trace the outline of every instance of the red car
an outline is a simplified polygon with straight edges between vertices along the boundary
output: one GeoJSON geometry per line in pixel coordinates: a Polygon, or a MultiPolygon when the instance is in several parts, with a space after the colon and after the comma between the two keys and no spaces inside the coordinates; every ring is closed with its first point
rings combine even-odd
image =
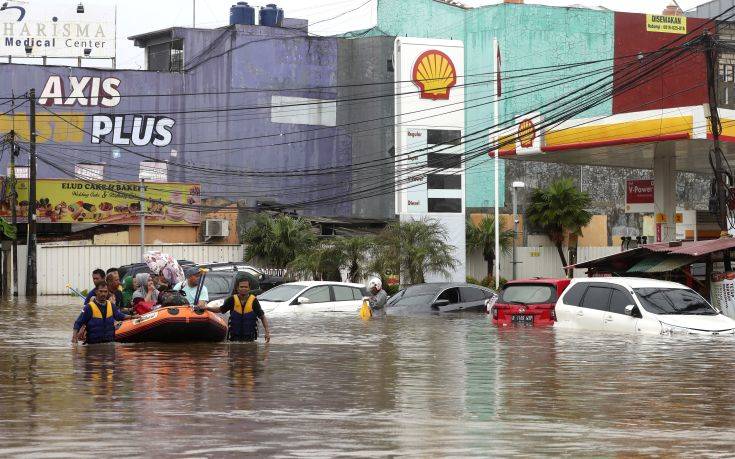
{"type": "Polygon", "coordinates": [[[508,282],[502,289],[495,304],[488,303],[489,311],[492,315],[493,324],[504,326],[515,324],[544,325],[552,325],[556,319],[554,309],[557,300],[569,283],[571,279],[532,278],[508,282]]]}

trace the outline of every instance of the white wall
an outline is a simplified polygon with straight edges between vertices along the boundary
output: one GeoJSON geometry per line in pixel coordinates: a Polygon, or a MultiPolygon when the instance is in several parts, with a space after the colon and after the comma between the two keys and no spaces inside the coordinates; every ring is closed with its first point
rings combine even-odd
{"type": "MultiPolygon", "coordinates": [[[[564,274],[556,248],[552,246],[543,246],[539,247],[517,247],[517,261],[522,262],[517,267],[517,278],[537,277],[563,277],[564,274]]],[[[467,255],[467,275],[480,280],[487,276],[487,267],[480,251],[474,251],[467,255]]],[[[620,247],[578,247],[578,262],[583,262],[620,252],[620,247]]],[[[500,272],[502,277],[510,280],[512,276],[511,256],[501,256],[500,272]]],[[[581,277],[585,275],[585,270],[575,270],[575,277],[581,277]]]]}
{"type": "MultiPolygon", "coordinates": [[[[39,245],[37,262],[38,278],[38,294],[45,295],[67,294],[66,284],[70,284],[79,289],[87,289],[91,287],[91,272],[96,268],[105,269],[142,261],[140,246],[134,245],[97,245],[75,246],[39,245]]],[[[222,261],[243,261],[243,245],[185,245],[174,244],[172,245],[152,245],[145,247],[149,250],[158,250],[170,254],[178,259],[186,259],[199,264],[222,261]]],[[[27,246],[19,246],[18,256],[19,264],[19,291],[22,295],[25,291],[25,278],[27,259],[27,246]]]]}

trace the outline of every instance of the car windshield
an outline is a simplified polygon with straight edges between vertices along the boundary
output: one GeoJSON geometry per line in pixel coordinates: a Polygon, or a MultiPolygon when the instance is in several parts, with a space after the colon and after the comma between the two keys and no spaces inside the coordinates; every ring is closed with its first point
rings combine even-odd
{"type": "Polygon", "coordinates": [[[262,301],[281,302],[288,301],[307,286],[299,284],[283,284],[267,291],[258,296],[258,299],[262,301]]]}
{"type": "Polygon", "coordinates": [[[704,315],[715,315],[719,313],[702,297],[692,290],[688,289],[670,288],[639,288],[634,290],[645,310],[655,314],[681,314],[704,315]]]}
{"type": "Polygon", "coordinates": [[[209,295],[227,295],[233,292],[233,286],[234,276],[230,275],[219,275],[216,273],[209,273],[205,278],[204,283],[207,289],[209,295]]]}
{"type": "Polygon", "coordinates": [[[506,285],[501,295],[500,303],[542,304],[555,302],[556,292],[553,286],[546,284],[512,284],[506,285]]]}
{"type": "Polygon", "coordinates": [[[421,294],[412,296],[404,295],[397,301],[392,304],[392,306],[410,306],[425,305],[429,305],[432,301],[435,296],[435,292],[428,294],[421,294]]]}

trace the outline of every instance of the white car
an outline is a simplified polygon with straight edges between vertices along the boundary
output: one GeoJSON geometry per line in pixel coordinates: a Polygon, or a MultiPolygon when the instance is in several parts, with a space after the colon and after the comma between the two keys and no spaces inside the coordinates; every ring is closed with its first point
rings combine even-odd
{"type": "Polygon", "coordinates": [[[711,334],[735,334],[735,320],[723,315],[696,292],[678,283],[642,278],[586,278],[574,279],[559,299],[555,307],[556,327],[619,332],[664,334],[670,333],[711,334]]]}
{"type": "MultiPolygon", "coordinates": [[[[300,282],[288,283],[277,286],[259,295],[258,300],[265,313],[285,314],[292,313],[333,312],[357,313],[362,305],[362,298],[368,295],[364,286],[360,284],[318,281],[300,282]]],[[[208,304],[214,305],[215,301],[208,304]]]]}

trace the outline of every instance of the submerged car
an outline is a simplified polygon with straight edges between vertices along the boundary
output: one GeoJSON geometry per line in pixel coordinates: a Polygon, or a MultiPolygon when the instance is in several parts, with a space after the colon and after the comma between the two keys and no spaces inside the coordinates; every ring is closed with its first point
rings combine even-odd
{"type": "Polygon", "coordinates": [[[555,326],[578,329],[619,332],[664,334],[671,333],[707,334],[713,335],[724,334],[735,334],[735,320],[723,315],[701,296],[694,291],[678,283],[642,278],[590,278],[573,280],[556,304],[555,312],[557,319],[555,326]]]}
{"type": "Polygon", "coordinates": [[[390,315],[436,313],[466,311],[485,311],[485,301],[496,296],[494,291],[478,285],[462,283],[425,283],[410,286],[398,292],[388,300],[386,311],[390,315]]]}
{"type": "Polygon", "coordinates": [[[350,283],[319,281],[306,281],[282,284],[258,295],[259,302],[264,312],[281,314],[298,313],[327,312],[357,313],[362,305],[363,297],[367,296],[367,291],[363,285],[350,283]]]}
{"type": "Polygon", "coordinates": [[[515,324],[542,325],[553,325],[555,320],[554,309],[558,299],[570,282],[571,279],[531,278],[508,282],[501,290],[497,301],[488,300],[488,311],[492,316],[492,321],[494,325],[504,326],[515,324]]]}
{"type": "Polygon", "coordinates": [[[212,273],[218,272],[241,273],[245,273],[254,277],[258,282],[260,291],[266,291],[285,282],[282,276],[275,276],[267,274],[262,270],[253,266],[240,262],[219,262],[217,263],[211,263],[200,266],[207,269],[212,273]]]}

